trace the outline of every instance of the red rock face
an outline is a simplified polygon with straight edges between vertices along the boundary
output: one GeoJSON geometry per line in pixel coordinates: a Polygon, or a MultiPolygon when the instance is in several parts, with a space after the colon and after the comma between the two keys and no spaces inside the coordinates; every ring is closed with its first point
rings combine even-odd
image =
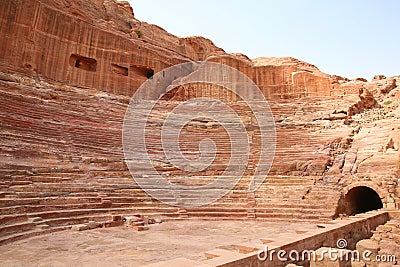
{"type": "Polygon", "coordinates": [[[14,67],[28,75],[40,77],[67,84],[85,87],[129,96],[152,74],[172,65],[192,60],[206,60],[223,63],[238,69],[247,75],[260,87],[267,98],[293,98],[305,96],[330,96],[332,92],[329,76],[320,72],[316,67],[298,60],[260,59],[253,62],[236,55],[228,55],[221,49],[216,47],[210,40],[200,37],[177,38],[158,27],[136,20],[127,5],[110,1],[77,1],[71,2],[24,0],[15,1],[7,0],[3,2],[1,30],[2,34],[0,61],[9,67],[14,67]]]}
{"type": "MultiPolygon", "coordinates": [[[[115,22],[120,30],[115,30],[107,24],[107,16],[103,22],[101,17],[91,17],[93,21],[82,20],[71,7],[63,7],[63,11],[68,9],[69,13],[56,9],[61,4],[46,3],[39,1],[30,0],[26,1],[3,1],[1,12],[1,30],[2,34],[0,58],[3,63],[33,77],[39,77],[67,84],[95,89],[123,95],[132,95],[136,88],[154,73],[168,66],[182,62],[190,59],[174,51],[168,50],[163,47],[157,47],[142,40],[130,38],[129,32],[125,34],[129,20],[125,21],[125,28],[121,23],[121,17],[115,22]]],[[[86,1],[79,1],[73,4],[93,12],[101,9],[97,7],[96,2],[86,1]]],[[[114,9],[122,9],[114,2],[110,0],[110,4],[115,5],[114,9]]],[[[111,13],[110,20],[119,14],[111,13]]]]}
{"type": "MultiPolygon", "coordinates": [[[[58,230],[90,220],[108,221],[111,214],[156,214],[165,216],[188,217],[259,218],[285,220],[323,220],[333,217],[342,189],[358,183],[382,190],[378,192],[388,206],[396,206],[399,202],[396,177],[399,169],[397,127],[400,116],[398,109],[398,79],[378,77],[371,82],[347,79],[322,73],[313,65],[291,58],[262,58],[251,60],[240,54],[228,54],[204,37],[177,38],[157,26],[138,21],[128,3],[111,1],[3,0],[0,7],[0,118],[0,243],[39,233],[58,230]],[[158,126],[150,128],[149,144],[156,158],[161,153],[159,123],[174,106],[191,97],[212,97],[228,103],[246,123],[247,133],[252,142],[249,164],[244,177],[235,188],[217,202],[204,207],[184,210],[166,205],[150,197],[133,180],[124,162],[122,147],[122,123],[130,98],[142,83],[159,71],[176,64],[190,61],[206,61],[226,64],[242,72],[255,82],[269,101],[276,125],[277,141],[276,155],[269,176],[256,192],[248,192],[251,175],[258,163],[260,137],[249,109],[236,95],[225,92],[224,88],[205,84],[190,83],[173,89],[160,100],[152,122],[158,126]],[[359,96],[360,88],[366,88],[365,92],[359,96]]],[[[199,120],[195,126],[182,129],[187,136],[183,141],[186,151],[193,157],[200,137],[193,134],[206,128],[210,136],[220,136],[216,147],[221,149],[212,168],[202,171],[197,177],[190,177],[162,161],[158,161],[157,170],[172,181],[193,184],[205,184],[222,171],[228,160],[229,144],[227,135],[221,127],[210,127],[210,122],[199,120]]]]}

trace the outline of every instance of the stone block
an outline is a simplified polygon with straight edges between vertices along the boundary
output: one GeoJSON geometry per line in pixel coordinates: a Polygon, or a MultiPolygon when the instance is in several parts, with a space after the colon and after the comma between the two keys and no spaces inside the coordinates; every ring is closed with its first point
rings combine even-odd
{"type": "Polygon", "coordinates": [[[340,249],[325,247],[321,247],[323,248],[319,248],[316,252],[316,257],[312,258],[311,259],[310,263],[310,267],[351,267],[351,258],[352,257],[348,256],[349,251],[344,249],[340,249]]]}
{"type": "Polygon", "coordinates": [[[89,221],[89,223],[87,225],[89,229],[93,229],[97,228],[97,223],[94,221],[89,221]]]}
{"type": "Polygon", "coordinates": [[[39,224],[41,225],[37,225],[36,228],[38,228],[42,230],[48,229],[51,227],[49,225],[45,224],[39,224]]]}
{"type": "Polygon", "coordinates": [[[77,224],[79,225],[74,225],[72,226],[72,230],[79,231],[89,230],[90,229],[88,225],[86,224],[77,224]]]}
{"type": "Polygon", "coordinates": [[[394,263],[379,263],[378,262],[377,267],[391,267],[396,266],[392,264],[394,263]]]}
{"type": "Polygon", "coordinates": [[[370,239],[365,239],[360,241],[356,244],[356,248],[361,254],[363,253],[367,250],[371,252],[373,255],[377,255],[379,250],[379,246],[378,242],[375,241],[370,239]]]}
{"type": "Polygon", "coordinates": [[[360,260],[361,261],[353,260],[351,264],[352,267],[366,267],[366,263],[364,261],[360,260]]]}
{"type": "Polygon", "coordinates": [[[149,230],[149,227],[148,226],[138,225],[140,226],[136,226],[132,227],[134,230],[139,231],[144,231],[149,230]]]}
{"type": "Polygon", "coordinates": [[[105,207],[111,207],[112,205],[112,201],[110,200],[102,200],[102,206],[105,207]]]}
{"type": "Polygon", "coordinates": [[[122,216],[120,215],[113,215],[112,217],[112,221],[116,222],[121,221],[122,221],[122,216]]]}

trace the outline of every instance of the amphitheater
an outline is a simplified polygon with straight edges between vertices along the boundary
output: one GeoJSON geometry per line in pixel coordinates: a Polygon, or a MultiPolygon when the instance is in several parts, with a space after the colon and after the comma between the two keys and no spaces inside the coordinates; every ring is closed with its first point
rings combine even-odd
{"type": "MultiPolygon", "coordinates": [[[[321,72],[316,66],[293,58],[259,58],[251,60],[242,54],[228,54],[204,37],[177,37],[156,26],[137,20],[128,2],[95,0],[1,0],[0,13],[0,266],[288,266],[396,266],[397,262],[327,262],[259,260],[259,251],[266,247],[277,249],[316,250],[325,247],[335,248],[339,239],[347,240],[347,249],[371,250],[373,255],[392,255],[400,259],[400,190],[397,185],[400,174],[400,77],[375,76],[371,82],[361,78],[353,80],[321,72]],[[132,97],[142,84],[162,76],[169,67],[188,62],[199,62],[200,68],[207,62],[236,69],[255,83],[268,103],[273,118],[275,149],[272,164],[259,173],[264,179],[255,190],[251,190],[252,179],[263,161],[261,127],[248,103],[238,94],[220,85],[198,82],[178,83],[197,74],[199,70],[190,70],[183,76],[166,81],[164,94],[156,95],[149,89],[148,96],[159,98],[146,123],[146,146],[155,171],[172,185],[189,186],[210,184],[230,165],[231,147],[242,142],[228,134],[222,126],[200,115],[201,105],[183,107],[182,116],[189,118],[179,137],[180,147],[188,159],[202,157],[199,145],[205,137],[213,139],[217,152],[210,166],[188,172],[171,163],[164,153],[161,141],[161,128],[168,115],[178,106],[194,98],[212,98],[224,103],[232,109],[243,124],[250,144],[247,163],[239,181],[220,198],[204,205],[190,204],[220,189],[209,189],[194,195],[153,187],[159,197],[155,198],[138,183],[147,177],[146,169],[140,164],[129,164],[124,154],[123,139],[124,118],[132,97]]],[[[237,118],[229,114],[222,115],[228,121],[237,118]]]]}

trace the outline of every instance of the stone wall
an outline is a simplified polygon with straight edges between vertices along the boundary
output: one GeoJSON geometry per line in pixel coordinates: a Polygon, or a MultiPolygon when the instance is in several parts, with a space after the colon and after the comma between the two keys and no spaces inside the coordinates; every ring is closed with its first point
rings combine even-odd
{"type": "MultiPolygon", "coordinates": [[[[310,262],[307,255],[310,255],[310,259],[313,259],[312,252],[318,253],[317,249],[321,247],[326,247],[337,248],[337,241],[341,239],[346,240],[347,244],[346,248],[354,250],[358,241],[362,239],[371,237],[375,229],[389,220],[389,214],[386,212],[370,212],[365,214],[352,217],[345,220],[338,220],[325,224],[320,224],[320,229],[313,231],[307,231],[297,230],[298,235],[288,234],[282,234],[273,238],[260,236],[259,240],[252,240],[247,243],[241,244],[233,244],[229,247],[236,249],[232,250],[222,249],[205,252],[205,255],[214,255],[207,260],[197,261],[182,258],[148,265],[148,267],[152,267],[178,264],[182,261],[182,266],[191,266],[195,265],[202,266],[221,266],[225,267],[234,266],[260,266],[267,267],[272,266],[276,267],[281,266],[286,266],[291,263],[289,255],[293,258],[297,257],[295,253],[290,254],[293,251],[298,251],[300,260],[304,250],[309,252],[305,254],[306,261],[294,261],[301,266],[309,266],[310,262]],[[257,258],[260,251],[268,251],[268,257],[263,262],[257,258]],[[286,253],[280,253],[280,258],[286,258],[286,261],[278,259],[279,250],[286,253]]],[[[333,262],[331,266],[340,266],[338,262],[333,262]]],[[[318,261],[321,265],[316,266],[325,266],[322,261],[318,261]]],[[[322,259],[319,254],[316,259],[322,259]]],[[[264,256],[263,252],[260,256],[264,256]]]]}

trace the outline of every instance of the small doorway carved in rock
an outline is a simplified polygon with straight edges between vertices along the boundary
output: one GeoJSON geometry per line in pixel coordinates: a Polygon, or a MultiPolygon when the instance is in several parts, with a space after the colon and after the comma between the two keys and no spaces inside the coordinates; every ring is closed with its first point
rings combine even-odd
{"type": "Polygon", "coordinates": [[[336,218],[341,214],[345,214],[350,216],[353,215],[383,208],[383,204],[381,199],[377,192],[369,187],[365,186],[357,186],[348,191],[346,195],[339,200],[338,206],[336,210],[336,218]]]}

